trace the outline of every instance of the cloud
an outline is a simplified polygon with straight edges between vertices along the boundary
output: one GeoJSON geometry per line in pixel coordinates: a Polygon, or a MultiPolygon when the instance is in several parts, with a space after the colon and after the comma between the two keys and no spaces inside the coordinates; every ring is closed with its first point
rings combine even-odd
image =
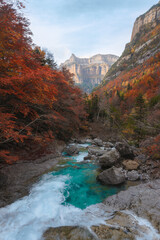
{"type": "Polygon", "coordinates": [[[80,57],[85,56],[90,56],[99,53],[107,54],[105,53],[120,55],[124,49],[125,44],[130,40],[133,24],[136,18],[150,8],[152,4],[157,3],[157,0],[146,0],[68,0],[35,0],[28,2],[27,6],[28,16],[31,21],[31,29],[34,35],[33,39],[36,44],[48,49],[52,51],[58,64],[65,61],[73,53],[80,57]]]}

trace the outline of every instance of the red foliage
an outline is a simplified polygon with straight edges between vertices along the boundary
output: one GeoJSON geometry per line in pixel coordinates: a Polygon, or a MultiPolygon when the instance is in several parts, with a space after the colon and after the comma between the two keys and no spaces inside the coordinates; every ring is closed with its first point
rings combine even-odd
{"type": "MultiPolygon", "coordinates": [[[[19,144],[19,142],[23,143],[28,137],[35,141],[47,142],[57,136],[61,136],[67,139],[67,134],[72,132],[80,127],[80,120],[86,116],[83,108],[81,91],[73,85],[72,75],[66,70],[60,71],[54,70],[43,61],[45,57],[45,53],[39,50],[37,54],[33,49],[31,37],[31,33],[28,27],[29,26],[28,22],[20,12],[16,9],[12,3],[10,4],[4,0],[0,0],[0,23],[1,27],[0,34],[0,114],[0,158],[4,159],[7,163],[11,163],[11,160],[16,161],[17,157],[10,156],[10,153],[8,149],[8,143],[19,144]],[[67,133],[63,133],[65,130],[67,133]]],[[[18,8],[23,8],[21,1],[18,1],[18,8]]]]}

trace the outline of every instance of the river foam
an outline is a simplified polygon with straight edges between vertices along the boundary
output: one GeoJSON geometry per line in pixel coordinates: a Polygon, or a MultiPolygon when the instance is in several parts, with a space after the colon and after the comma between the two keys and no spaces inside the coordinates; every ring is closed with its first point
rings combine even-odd
{"type": "MultiPolygon", "coordinates": [[[[69,190],[71,186],[71,175],[66,173],[67,174],[56,174],[56,172],[44,175],[38,183],[34,184],[30,191],[29,195],[5,207],[0,209],[0,240],[41,240],[43,235],[44,231],[50,227],[71,226],[77,226],[81,225],[89,228],[94,225],[106,224],[105,220],[111,218],[113,213],[109,213],[105,211],[105,206],[101,204],[92,205],[84,209],[76,207],[71,204],[66,202],[67,197],[68,198],[67,194],[70,194],[69,190]],[[66,195],[66,190],[68,192],[66,195]]],[[[147,230],[147,236],[158,236],[155,230],[148,221],[139,218],[135,219],[141,224],[145,225],[147,230]]],[[[82,161],[84,157],[88,153],[84,152],[80,152],[78,156],[73,158],[73,162],[78,162],[79,165],[82,161]]],[[[144,240],[145,232],[140,239],[137,236],[137,240],[144,240]]],[[[155,237],[149,239],[149,240],[156,239],[155,237]]],[[[81,167],[78,165],[77,169],[81,167]]]]}

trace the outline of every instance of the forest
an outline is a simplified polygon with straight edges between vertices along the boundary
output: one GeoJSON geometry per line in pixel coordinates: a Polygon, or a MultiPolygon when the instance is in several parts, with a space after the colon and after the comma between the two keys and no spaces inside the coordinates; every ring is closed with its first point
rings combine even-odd
{"type": "Polygon", "coordinates": [[[141,142],[148,138],[150,139],[149,143],[143,150],[148,154],[154,159],[159,159],[160,157],[160,85],[160,53],[158,53],[153,57],[151,57],[147,60],[141,65],[135,67],[128,71],[124,71],[117,77],[115,79],[104,84],[97,89],[88,97],[86,97],[86,108],[88,109],[89,117],[90,121],[99,120],[105,122],[107,127],[111,128],[115,128],[119,131],[123,138],[127,139],[129,144],[139,147],[141,142]]]}
{"type": "Polygon", "coordinates": [[[13,153],[13,149],[17,151],[21,148],[25,148],[29,145],[36,144],[42,146],[55,139],[60,139],[65,140],[70,138],[74,132],[78,131],[82,126],[86,116],[84,109],[82,94],[81,90],[74,85],[71,74],[64,67],[61,71],[57,66],[51,53],[43,50],[32,42],[32,34],[29,28],[29,21],[24,17],[23,12],[24,5],[19,1],[15,4],[4,0],[0,0],[0,23],[1,27],[0,38],[0,156],[1,162],[13,163],[18,160],[18,156],[13,153]]]}

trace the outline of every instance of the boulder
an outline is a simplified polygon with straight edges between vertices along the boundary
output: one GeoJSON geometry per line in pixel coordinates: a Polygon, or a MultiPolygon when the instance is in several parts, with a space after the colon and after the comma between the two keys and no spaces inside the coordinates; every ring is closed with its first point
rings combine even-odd
{"type": "Polygon", "coordinates": [[[88,153],[91,155],[101,156],[108,150],[102,150],[101,148],[95,147],[89,147],[88,149],[88,153]]]}
{"type": "Polygon", "coordinates": [[[117,142],[115,146],[115,147],[119,152],[121,156],[121,157],[126,158],[134,159],[133,158],[135,157],[132,149],[129,145],[123,142],[117,142]]]}
{"type": "Polygon", "coordinates": [[[107,185],[109,184],[113,185],[117,185],[122,183],[125,182],[125,174],[122,169],[123,168],[117,168],[113,167],[111,168],[106,170],[101,173],[97,176],[97,180],[98,180],[103,184],[107,185]]]}
{"type": "Polygon", "coordinates": [[[134,171],[130,171],[127,173],[127,177],[129,181],[135,181],[139,179],[140,177],[139,173],[138,172],[133,170],[134,171]]]}
{"type": "Polygon", "coordinates": [[[96,144],[95,145],[102,147],[100,146],[103,146],[103,141],[101,139],[96,138],[92,141],[96,144]]]}
{"type": "Polygon", "coordinates": [[[138,166],[139,168],[139,163],[135,162],[137,161],[131,160],[126,160],[122,162],[122,164],[126,170],[137,170],[138,166]]]}
{"type": "Polygon", "coordinates": [[[114,147],[113,143],[109,142],[104,142],[104,147],[110,148],[114,147]]]}
{"type": "Polygon", "coordinates": [[[88,156],[84,157],[84,160],[91,160],[92,156],[90,155],[86,155],[88,156]]]}
{"type": "Polygon", "coordinates": [[[109,151],[105,151],[105,152],[101,157],[100,155],[99,162],[99,163],[101,167],[102,168],[104,169],[110,167],[114,165],[120,157],[120,155],[118,151],[114,148],[111,149],[107,150],[109,151]]]}
{"type": "Polygon", "coordinates": [[[87,228],[75,226],[66,226],[62,227],[50,228],[43,234],[43,239],[46,240],[97,240],[97,237],[88,230],[87,228]]]}
{"type": "Polygon", "coordinates": [[[132,211],[140,217],[145,218],[147,218],[160,233],[160,183],[160,179],[152,181],[151,181],[147,183],[140,184],[136,186],[129,187],[127,190],[119,192],[118,194],[108,197],[104,202],[104,204],[106,204],[107,209],[113,209],[116,211],[126,210],[130,210],[132,211]]]}
{"type": "Polygon", "coordinates": [[[71,145],[67,146],[64,150],[65,153],[70,156],[74,155],[79,153],[79,152],[78,148],[74,145],[71,145]]]}

